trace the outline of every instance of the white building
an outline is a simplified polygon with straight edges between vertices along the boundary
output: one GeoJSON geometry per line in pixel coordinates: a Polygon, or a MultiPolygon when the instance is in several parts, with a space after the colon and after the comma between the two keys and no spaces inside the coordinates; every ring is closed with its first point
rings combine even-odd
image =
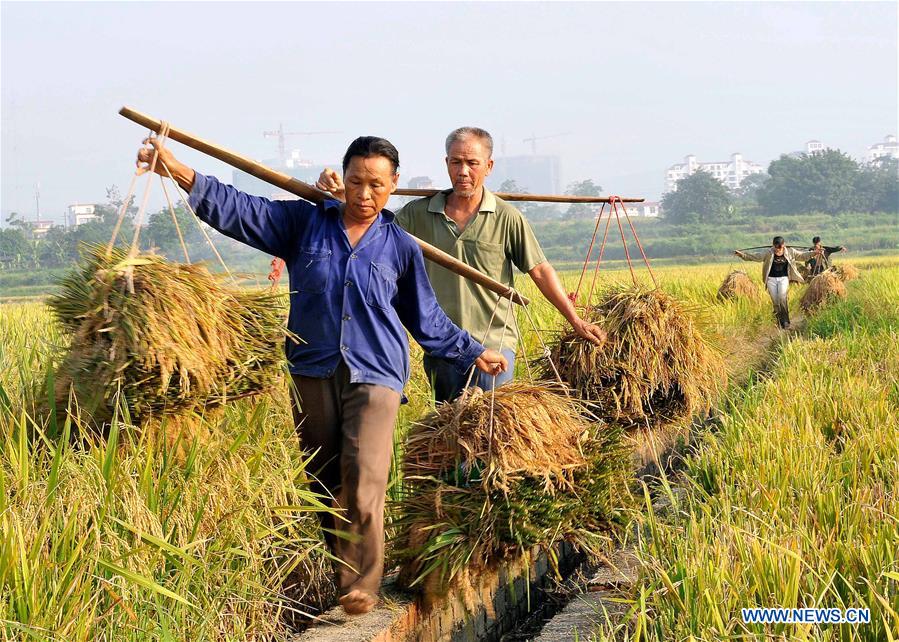
{"type": "Polygon", "coordinates": [[[730,161],[716,162],[699,162],[694,155],[686,156],[683,163],[671,166],[666,173],[666,192],[676,191],[676,182],[700,170],[705,171],[720,181],[727,187],[732,190],[738,189],[741,183],[747,176],[764,172],[765,168],[761,165],[744,159],[740,153],[733,153],[730,161]]]}
{"type": "Polygon", "coordinates": [[[68,206],[67,211],[69,224],[76,227],[100,218],[96,211],[97,207],[95,204],[76,204],[68,206]]]}
{"type": "Polygon", "coordinates": [[[884,142],[879,143],[869,146],[866,157],[866,162],[871,163],[877,161],[883,158],[899,158],[899,144],[897,144],[897,137],[894,135],[888,135],[884,138],[884,142]]]}
{"type": "Polygon", "coordinates": [[[637,203],[627,203],[626,205],[628,214],[632,216],[641,217],[651,217],[655,218],[660,216],[661,206],[660,202],[652,201],[645,201],[637,203]]]}
{"type": "Polygon", "coordinates": [[[47,234],[47,233],[54,224],[52,220],[37,220],[34,225],[32,229],[32,236],[35,238],[41,238],[47,234]]]}

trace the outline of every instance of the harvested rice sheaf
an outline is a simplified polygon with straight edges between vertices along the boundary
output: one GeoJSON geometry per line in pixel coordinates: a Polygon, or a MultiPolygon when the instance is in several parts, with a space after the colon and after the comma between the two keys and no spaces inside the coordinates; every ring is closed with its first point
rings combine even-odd
{"type": "MultiPolygon", "coordinates": [[[[721,350],[713,344],[698,309],[679,301],[661,290],[617,285],[602,294],[598,303],[587,311],[586,318],[604,328],[609,338],[603,346],[596,346],[578,336],[572,331],[562,335],[551,347],[550,356],[562,378],[581,398],[590,403],[592,412],[602,418],[629,426],[654,426],[691,417],[695,414],[708,412],[726,377],[721,350]]],[[[544,373],[550,370],[549,362],[544,359],[544,373]]]]}
{"type": "Polygon", "coordinates": [[[124,252],[115,249],[108,258],[104,248],[96,247],[85,253],[81,266],[62,280],[60,293],[48,302],[70,337],[70,343],[56,376],[57,402],[64,404],[72,387],[81,409],[98,422],[111,417],[116,397],[120,390],[135,423],[152,416],[182,412],[199,406],[212,407],[234,398],[260,393],[277,383],[285,333],[283,296],[226,287],[203,266],[172,263],[157,255],[147,254],[129,258],[124,252]]]}
{"type": "Polygon", "coordinates": [[[587,465],[583,450],[590,428],[583,418],[584,408],[559,383],[543,382],[539,385],[522,382],[514,382],[496,389],[494,398],[476,388],[474,393],[451,404],[442,404],[431,414],[416,424],[408,438],[404,463],[406,475],[444,477],[450,474],[467,476],[484,462],[490,461],[490,469],[477,471],[492,489],[508,490],[512,482],[526,477],[542,480],[545,491],[552,492],[556,487],[571,488],[574,471],[587,465]]]}
{"type": "Polygon", "coordinates": [[[830,268],[841,281],[846,282],[857,279],[860,275],[860,271],[852,265],[848,264],[839,264],[841,265],[836,265],[830,268]]]}
{"type": "Polygon", "coordinates": [[[832,301],[846,297],[846,288],[843,282],[833,270],[826,270],[811,280],[800,301],[800,307],[807,313],[812,312],[832,301]]]}
{"type": "Polygon", "coordinates": [[[560,384],[545,382],[534,384],[514,382],[498,388],[493,399],[491,393],[474,394],[440,406],[433,414],[412,426],[404,466],[405,493],[398,507],[403,561],[402,584],[424,588],[425,594],[439,594],[471,568],[482,568],[508,556],[530,550],[534,546],[550,547],[562,538],[598,555],[610,541],[609,533],[627,492],[628,449],[621,440],[621,428],[586,421],[584,408],[560,384]]]}
{"type": "Polygon", "coordinates": [[[758,300],[759,296],[759,290],[755,283],[744,270],[734,270],[729,273],[720,286],[717,293],[717,299],[722,300],[741,298],[747,298],[751,300],[758,300]]]}

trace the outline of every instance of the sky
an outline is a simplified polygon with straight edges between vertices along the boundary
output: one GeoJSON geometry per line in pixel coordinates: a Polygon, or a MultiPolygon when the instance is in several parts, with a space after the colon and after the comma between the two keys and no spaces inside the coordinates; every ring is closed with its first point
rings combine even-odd
{"type": "MultiPolygon", "coordinates": [[[[147,132],[116,113],[125,104],[256,159],[276,157],[278,143],[261,135],[283,123],[285,130],[338,132],[289,140],[306,158],[325,163],[337,162],[351,138],[368,133],[389,138],[400,151],[402,178],[430,175],[438,186],[447,186],[442,142],[449,131],[464,124],[487,128],[510,155],[530,153],[525,137],[570,133],[537,142],[537,152],[560,155],[564,183],[592,177],[608,193],[657,199],[663,190],[665,169],[690,153],[705,161],[727,160],[734,151],[763,165],[815,138],[859,158],[870,145],[897,131],[897,3],[541,3],[0,3],[0,75],[2,134],[0,214],[35,215],[35,184],[39,184],[41,217],[61,221],[68,204],[105,201],[105,188],[115,183],[124,191],[132,176],[134,154],[147,132]]],[[[199,171],[230,180],[232,170],[222,163],[172,142],[175,155],[199,171]]]]}

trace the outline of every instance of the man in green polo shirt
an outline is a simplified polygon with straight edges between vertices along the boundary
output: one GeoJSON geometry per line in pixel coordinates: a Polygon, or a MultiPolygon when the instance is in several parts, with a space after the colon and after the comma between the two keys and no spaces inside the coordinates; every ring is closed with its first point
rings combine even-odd
{"type": "MultiPolygon", "coordinates": [[[[407,204],[397,213],[397,222],[410,233],[503,283],[514,284],[513,266],[530,275],[540,291],[565,317],[579,335],[599,345],[605,340],[605,333],[600,328],[581,319],[561,284],[556,272],[546,259],[528,222],[517,208],[497,197],[484,187],[484,181],[493,168],[493,140],[489,133],[480,128],[462,127],[451,132],[446,140],[446,166],[453,187],[428,198],[422,198],[407,204]]],[[[477,373],[471,383],[485,389],[504,383],[513,376],[515,351],[519,337],[516,325],[509,311],[510,301],[432,262],[427,262],[427,271],[439,303],[454,322],[488,347],[502,352],[510,366],[505,374],[494,377],[477,373]]],[[[425,354],[424,365],[438,402],[452,400],[462,391],[469,377],[441,359],[425,354]]],[[[338,173],[325,169],[316,185],[343,200],[343,185],[338,173]]]]}

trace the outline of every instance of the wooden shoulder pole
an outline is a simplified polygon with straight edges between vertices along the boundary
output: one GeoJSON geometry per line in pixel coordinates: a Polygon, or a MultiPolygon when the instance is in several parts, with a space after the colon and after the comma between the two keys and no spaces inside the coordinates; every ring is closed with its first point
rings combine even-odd
{"type": "MultiPolygon", "coordinates": [[[[174,127],[170,126],[168,133],[169,138],[224,162],[232,166],[286,191],[314,203],[320,203],[333,197],[329,194],[288,175],[277,171],[242,155],[224,148],[174,127]]],[[[530,300],[476,269],[458,260],[435,247],[413,236],[426,258],[520,305],[527,305],[530,300]]],[[[119,111],[120,115],[148,129],[159,132],[162,121],[127,107],[122,107],[119,111]]]]}

